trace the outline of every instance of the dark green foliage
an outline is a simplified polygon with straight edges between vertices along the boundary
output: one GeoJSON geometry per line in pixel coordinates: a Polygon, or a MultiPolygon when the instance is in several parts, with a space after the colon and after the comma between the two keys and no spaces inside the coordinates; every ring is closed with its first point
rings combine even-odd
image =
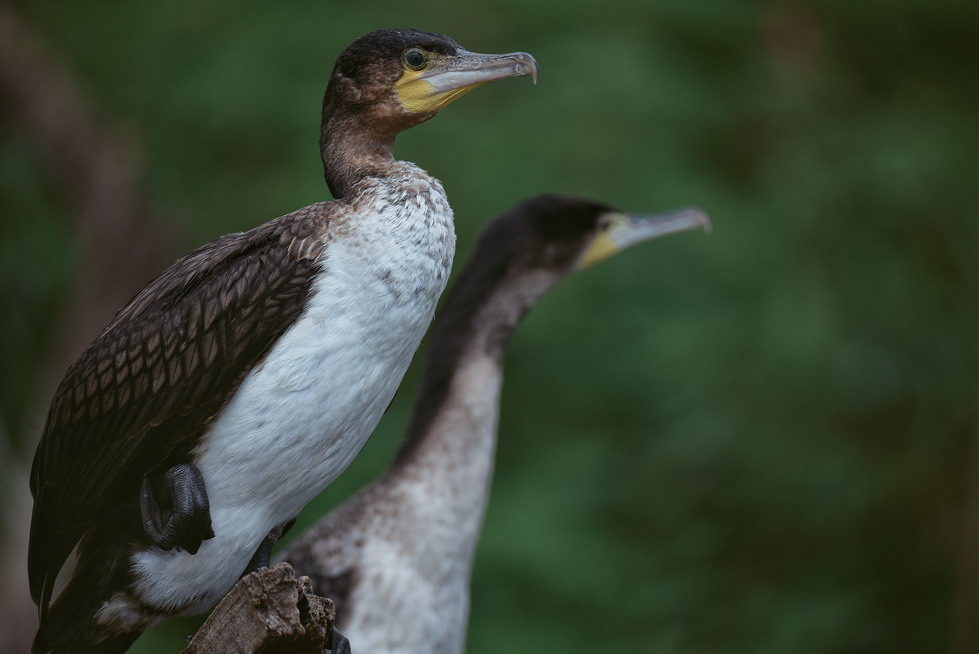
{"type": "MultiPolygon", "coordinates": [[[[519,200],[543,191],[583,193],[631,212],[699,204],[714,218],[714,235],[686,234],[643,245],[570,279],[542,301],[518,331],[508,359],[496,482],[475,572],[469,652],[551,652],[590,648],[604,652],[936,652],[948,642],[976,417],[979,268],[977,61],[979,4],[942,2],[573,2],[369,4],[306,2],[44,3],[24,11],[66,53],[105,112],[137,132],[144,147],[151,200],[174,222],[183,250],[327,197],[318,159],[318,108],[333,59],[355,37],[381,27],[412,27],[446,33],[474,52],[527,50],[541,63],[541,84],[516,79],[480,89],[398,139],[397,155],[417,162],[443,180],[457,214],[461,263],[482,224],[519,200]]],[[[5,428],[22,433],[34,370],[52,339],[76,261],[66,210],[27,139],[4,111],[0,134],[0,248],[5,322],[0,407],[5,428]]],[[[416,376],[414,369],[362,457],[300,520],[293,534],[378,473],[390,459],[406,423],[416,376]]],[[[174,652],[193,624],[174,621],[141,638],[135,652],[174,652]]]]}

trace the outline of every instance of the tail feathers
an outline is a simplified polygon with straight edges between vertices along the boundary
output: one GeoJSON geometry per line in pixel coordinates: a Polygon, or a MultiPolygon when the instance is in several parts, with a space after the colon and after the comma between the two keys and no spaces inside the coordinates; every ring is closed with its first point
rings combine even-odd
{"type": "Polygon", "coordinates": [[[97,622],[96,615],[111,596],[114,588],[122,588],[125,584],[124,575],[119,575],[119,562],[126,557],[115,548],[105,547],[96,555],[81,555],[72,578],[47,611],[43,614],[32,648],[32,654],[115,654],[125,652],[141,633],[142,627],[138,626],[138,616],[134,616],[133,625],[110,625],[97,622]]]}
{"type": "Polygon", "coordinates": [[[102,637],[91,634],[72,634],[69,640],[62,639],[56,644],[50,646],[40,642],[41,633],[40,630],[32,648],[32,654],[121,654],[127,651],[136,639],[142,634],[138,631],[102,637]]]}

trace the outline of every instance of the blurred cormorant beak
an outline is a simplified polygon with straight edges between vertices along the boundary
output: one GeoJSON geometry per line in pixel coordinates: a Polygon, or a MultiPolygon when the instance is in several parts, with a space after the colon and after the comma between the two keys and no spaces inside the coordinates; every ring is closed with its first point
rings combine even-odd
{"type": "Polygon", "coordinates": [[[710,233],[712,226],[709,218],[702,210],[694,208],[686,208],[678,210],[654,215],[629,215],[618,213],[608,213],[601,217],[599,232],[587,247],[575,266],[580,269],[602,260],[638,243],[670,234],[700,228],[710,233]]]}

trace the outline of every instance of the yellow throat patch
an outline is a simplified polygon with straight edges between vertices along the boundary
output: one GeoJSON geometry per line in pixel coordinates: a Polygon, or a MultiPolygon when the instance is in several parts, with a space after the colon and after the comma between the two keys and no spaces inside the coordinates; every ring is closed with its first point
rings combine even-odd
{"type": "Polygon", "coordinates": [[[626,219],[620,214],[611,213],[606,215],[606,219],[609,223],[609,227],[598,232],[577,261],[577,268],[581,269],[603,260],[619,252],[621,247],[610,234],[617,229],[622,229],[627,223],[626,219]]]}
{"type": "Polygon", "coordinates": [[[423,71],[405,70],[402,76],[395,82],[394,87],[402,106],[409,112],[416,113],[438,111],[462,95],[483,84],[477,83],[452,89],[439,93],[432,84],[422,77],[423,71]]]}

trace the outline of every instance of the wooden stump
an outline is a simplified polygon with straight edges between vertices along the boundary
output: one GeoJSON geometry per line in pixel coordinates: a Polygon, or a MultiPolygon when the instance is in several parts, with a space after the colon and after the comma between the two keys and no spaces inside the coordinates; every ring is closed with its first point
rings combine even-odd
{"type": "Polygon", "coordinates": [[[211,654],[215,652],[247,654],[321,654],[327,647],[335,616],[333,603],[330,599],[314,596],[308,576],[296,579],[294,570],[288,563],[282,562],[246,575],[218,605],[181,654],[211,654]]]}

